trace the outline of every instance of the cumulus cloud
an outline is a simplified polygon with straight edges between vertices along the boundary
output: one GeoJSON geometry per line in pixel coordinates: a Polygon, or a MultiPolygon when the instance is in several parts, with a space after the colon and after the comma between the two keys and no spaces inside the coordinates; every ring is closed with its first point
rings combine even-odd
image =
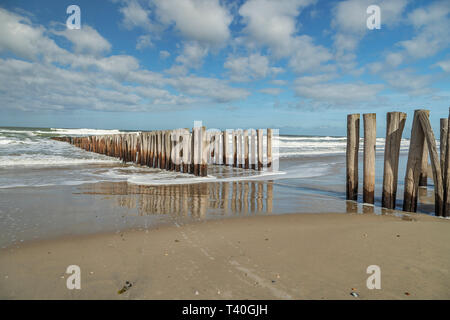
{"type": "Polygon", "coordinates": [[[301,9],[316,2],[312,0],[248,0],[239,8],[239,13],[243,18],[245,25],[243,32],[246,34],[246,41],[251,44],[268,46],[272,51],[275,56],[280,57],[289,55],[292,51],[291,41],[296,31],[296,18],[300,13],[301,9]]]}
{"type": "Polygon", "coordinates": [[[153,29],[153,25],[149,17],[151,11],[142,7],[138,1],[134,0],[124,1],[124,6],[119,9],[119,10],[123,16],[122,22],[125,27],[130,30],[138,27],[147,30],[153,29]]]}
{"type": "Polygon", "coordinates": [[[283,90],[280,88],[265,88],[258,91],[260,91],[260,92],[271,95],[279,95],[283,90]]]}
{"type": "Polygon", "coordinates": [[[443,60],[436,63],[436,65],[438,65],[442,70],[446,72],[450,72],[450,59],[448,60],[443,60]]]}
{"type": "Polygon", "coordinates": [[[167,26],[173,25],[175,29],[179,31],[187,40],[196,41],[214,46],[221,45],[229,39],[230,35],[229,26],[232,20],[232,17],[224,6],[222,6],[218,0],[153,0],[156,7],[156,13],[160,22],[167,26]]]}
{"type": "Polygon", "coordinates": [[[450,3],[447,1],[439,1],[433,3],[426,7],[416,9],[408,15],[408,20],[417,31],[417,33],[415,37],[409,40],[402,41],[398,44],[404,48],[408,55],[414,58],[426,58],[434,55],[438,52],[446,48],[450,45],[450,40],[448,36],[445,36],[450,28],[450,3]]]}
{"type": "Polygon", "coordinates": [[[171,55],[170,52],[169,52],[165,50],[161,50],[159,54],[161,60],[162,58],[163,60],[168,58],[171,55]]]}
{"type": "MultiPolygon", "coordinates": [[[[245,57],[237,57],[229,56],[224,63],[224,67],[229,70],[230,80],[238,82],[243,82],[253,80],[257,80],[262,79],[269,75],[272,71],[272,68],[270,68],[268,58],[259,54],[260,53],[256,53],[245,57]]],[[[274,72],[279,72],[278,68],[275,68],[274,72]]]]}
{"type": "MultiPolygon", "coordinates": [[[[228,102],[246,97],[250,94],[246,90],[229,86],[226,81],[213,78],[196,78],[190,77],[168,78],[163,74],[144,69],[135,57],[128,55],[103,56],[110,48],[110,44],[92,27],[82,25],[81,37],[76,39],[70,33],[49,31],[42,26],[32,26],[30,20],[0,8],[0,53],[7,53],[8,58],[0,58],[0,104],[3,109],[38,110],[90,109],[109,111],[145,111],[169,107],[173,108],[188,107],[200,103],[215,103],[228,102]],[[55,34],[64,36],[73,42],[73,52],[62,48],[50,37],[55,34]],[[14,57],[27,60],[20,60],[14,57]]],[[[181,64],[194,60],[192,50],[185,50],[185,60],[180,59],[181,64]]]]}
{"type": "Polygon", "coordinates": [[[62,31],[54,31],[55,34],[63,36],[69,40],[73,45],[73,49],[75,53],[82,53],[93,54],[97,55],[102,53],[109,52],[111,48],[111,44],[103,37],[93,28],[88,25],[84,24],[81,29],[77,29],[71,30],[66,28],[62,31]]]}
{"type": "Polygon", "coordinates": [[[348,103],[363,102],[367,102],[376,98],[376,96],[384,87],[380,84],[347,83],[314,83],[309,85],[301,84],[297,84],[295,87],[295,93],[300,97],[313,100],[313,101],[324,102],[331,105],[339,105],[348,103]]]}
{"type": "Polygon", "coordinates": [[[148,47],[152,47],[153,45],[150,35],[143,35],[139,36],[137,41],[136,48],[136,49],[141,50],[148,47]]]}

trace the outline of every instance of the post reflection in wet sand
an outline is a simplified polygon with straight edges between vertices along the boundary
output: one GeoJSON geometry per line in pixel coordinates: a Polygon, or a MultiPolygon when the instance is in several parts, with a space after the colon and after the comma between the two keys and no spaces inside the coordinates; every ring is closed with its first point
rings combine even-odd
{"type": "Polygon", "coordinates": [[[272,213],[273,203],[273,181],[236,181],[232,182],[173,185],[146,186],[129,184],[125,182],[115,183],[100,183],[86,186],[82,193],[89,194],[114,195],[115,205],[132,209],[136,209],[138,215],[169,215],[183,217],[190,217],[202,219],[209,215],[232,215],[265,214],[272,213]]]}

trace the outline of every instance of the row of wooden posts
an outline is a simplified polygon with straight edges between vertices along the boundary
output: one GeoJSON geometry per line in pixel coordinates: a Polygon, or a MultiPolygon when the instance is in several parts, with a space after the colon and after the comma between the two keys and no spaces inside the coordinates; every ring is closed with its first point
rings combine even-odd
{"type": "MultiPolygon", "coordinates": [[[[264,165],[263,143],[264,129],[210,131],[206,131],[206,127],[193,127],[192,132],[187,129],[163,130],[147,132],[117,134],[111,135],[101,135],[81,137],[55,137],[51,139],[67,142],[85,150],[119,158],[125,162],[132,162],[150,167],[192,174],[199,176],[207,176],[208,164],[225,165],[247,169],[262,170],[264,165]],[[232,147],[230,151],[230,136],[232,147]]],[[[266,134],[266,165],[269,169],[272,165],[272,144],[273,132],[269,127],[266,134]]]]}
{"type": "MultiPolygon", "coordinates": [[[[409,151],[405,177],[403,207],[403,211],[417,212],[418,190],[419,186],[426,186],[427,182],[428,158],[429,154],[433,174],[435,198],[435,216],[450,216],[450,127],[450,109],[448,118],[440,119],[440,158],[438,155],[435,137],[429,119],[429,110],[415,110],[411,133],[409,151]]],[[[382,207],[395,210],[397,189],[400,148],[402,135],[407,115],[402,112],[388,112],[387,117],[385,146],[384,153],[384,165],[382,199],[382,207]]],[[[374,204],[376,135],[376,113],[363,114],[364,128],[363,173],[363,203],[374,204]]],[[[356,201],[358,196],[358,163],[360,123],[360,114],[349,114],[347,118],[347,142],[346,159],[347,163],[346,180],[346,193],[347,199],[356,201]]]]}

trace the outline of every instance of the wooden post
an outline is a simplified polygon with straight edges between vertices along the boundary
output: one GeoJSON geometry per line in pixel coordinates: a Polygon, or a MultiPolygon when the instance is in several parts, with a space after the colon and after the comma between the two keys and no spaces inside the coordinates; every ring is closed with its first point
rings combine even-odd
{"type": "Polygon", "coordinates": [[[443,216],[448,217],[450,217],[450,107],[449,109],[449,117],[447,123],[448,123],[446,139],[445,157],[444,162],[445,160],[444,167],[444,205],[443,216]]]}
{"type": "Polygon", "coordinates": [[[232,133],[233,151],[233,166],[236,167],[237,167],[237,131],[235,130],[234,129],[232,133]]]}
{"type": "Polygon", "coordinates": [[[444,196],[442,176],[439,157],[437,151],[435,136],[431,127],[429,116],[429,112],[419,112],[419,118],[428,146],[430,160],[432,168],[434,184],[435,198],[435,216],[442,216],[444,208],[443,202],[444,196]]]}
{"type": "Polygon", "coordinates": [[[193,158],[193,165],[194,163],[193,171],[194,175],[199,176],[200,174],[201,153],[200,152],[202,143],[201,140],[201,128],[199,127],[194,127],[192,130],[193,146],[192,150],[193,158]]]}
{"type": "Polygon", "coordinates": [[[249,169],[249,141],[248,130],[244,130],[244,167],[245,169],[249,169]]]}
{"type": "Polygon", "coordinates": [[[374,204],[375,173],[376,142],[376,113],[371,113],[363,115],[364,125],[364,152],[363,175],[363,202],[366,203],[374,204]]]}
{"type": "Polygon", "coordinates": [[[190,153],[190,135],[188,127],[183,130],[182,140],[183,146],[183,173],[188,173],[189,171],[190,163],[189,159],[190,153]]]}
{"type": "Polygon", "coordinates": [[[237,132],[237,159],[238,167],[241,168],[243,167],[242,160],[243,160],[242,153],[242,130],[239,129],[237,132]]]}
{"type": "Polygon", "coordinates": [[[398,178],[398,167],[402,133],[405,125],[407,114],[400,112],[387,112],[386,138],[385,140],[384,167],[382,201],[382,207],[390,209],[395,209],[398,178]]]}
{"type": "Polygon", "coordinates": [[[214,164],[218,165],[219,163],[220,165],[220,132],[214,132],[215,150],[214,164]]]}
{"type": "Polygon", "coordinates": [[[428,149],[427,140],[424,141],[424,142],[422,158],[420,175],[419,178],[419,186],[426,187],[427,185],[427,181],[428,175],[427,177],[428,169],[428,149]]]}
{"type": "Polygon", "coordinates": [[[268,128],[267,131],[267,166],[269,169],[272,165],[272,135],[273,137],[272,129],[268,128]]]}
{"type": "Polygon", "coordinates": [[[250,157],[251,169],[255,170],[256,168],[256,133],[254,129],[251,129],[251,134],[250,132],[251,138],[250,157]]]}
{"type": "Polygon", "coordinates": [[[202,177],[207,176],[208,156],[209,150],[209,146],[206,131],[206,127],[202,125],[201,130],[201,154],[200,152],[201,159],[200,174],[202,177]]]}
{"type": "Polygon", "coordinates": [[[357,200],[358,192],[358,160],[359,142],[360,120],[360,114],[349,114],[347,117],[347,138],[346,161],[347,164],[346,169],[346,196],[347,200],[357,200]]]}
{"type": "Polygon", "coordinates": [[[229,147],[228,144],[228,135],[227,130],[223,130],[222,135],[223,142],[222,148],[223,146],[223,156],[222,154],[223,160],[223,165],[227,165],[229,164],[228,160],[229,158],[228,151],[229,147]]]}
{"type": "Polygon", "coordinates": [[[445,181],[445,168],[446,158],[447,144],[448,124],[449,122],[447,118],[443,118],[441,119],[440,120],[440,161],[443,178],[445,181]]]}
{"type": "Polygon", "coordinates": [[[406,173],[405,178],[403,211],[412,212],[416,212],[417,208],[418,190],[421,167],[422,163],[423,149],[425,138],[424,133],[419,118],[419,114],[425,112],[428,116],[429,111],[425,110],[415,110],[411,133],[410,143],[406,173]]]}
{"type": "Polygon", "coordinates": [[[258,170],[262,170],[263,166],[263,130],[261,129],[257,129],[257,141],[258,139],[257,146],[258,164],[258,170]]]}

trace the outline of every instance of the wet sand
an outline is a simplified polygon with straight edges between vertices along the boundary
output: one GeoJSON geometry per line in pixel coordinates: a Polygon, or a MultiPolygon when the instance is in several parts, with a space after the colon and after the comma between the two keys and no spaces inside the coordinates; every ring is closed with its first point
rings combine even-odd
{"type": "Polygon", "coordinates": [[[170,226],[162,226],[151,230],[131,231],[80,236],[30,242],[0,251],[0,298],[6,299],[258,299],[450,299],[450,221],[420,214],[413,214],[406,216],[363,214],[291,214],[214,220],[170,226]],[[66,289],[66,267],[73,264],[81,267],[81,290],[66,289]],[[377,264],[381,269],[381,290],[366,289],[366,267],[377,264]],[[133,286],[122,294],[117,294],[128,280],[133,286]],[[356,291],[360,297],[354,298],[349,294],[356,291]]]}

